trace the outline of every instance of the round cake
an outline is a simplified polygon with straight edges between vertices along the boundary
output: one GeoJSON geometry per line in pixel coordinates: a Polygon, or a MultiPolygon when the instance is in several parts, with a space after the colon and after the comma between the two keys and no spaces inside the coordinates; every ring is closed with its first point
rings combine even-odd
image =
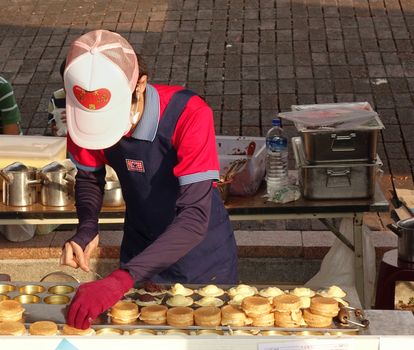
{"type": "Polygon", "coordinates": [[[139,313],[139,309],[137,304],[133,302],[127,301],[118,301],[111,309],[109,314],[113,323],[118,324],[128,324],[132,323],[137,320],[139,313]]]}
{"type": "Polygon", "coordinates": [[[275,321],[275,317],[273,312],[271,312],[266,314],[262,314],[259,316],[255,317],[251,317],[252,319],[252,326],[261,327],[270,327],[274,326],[275,321]]]}
{"type": "Polygon", "coordinates": [[[23,335],[26,333],[26,329],[24,325],[20,322],[16,321],[5,321],[0,323],[0,335],[4,335],[19,336],[23,335]]]}
{"type": "Polygon", "coordinates": [[[51,321],[38,321],[31,324],[30,323],[29,332],[32,335],[49,336],[53,336],[57,334],[58,332],[58,328],[56,323],[51,321]]]}
{"type": "Polygon", "coordinates": [[[224,293],[223,289],[219,288],[215,285],[208,285],[198,290],[197,293],[202,296],[207,297],[217,297],[223,295],[224,293]]]}
{"type": "Polygon", "coordinates": [[[221,322],[221,310],[217,307],[209,306],[205,306],[199,308],[194,311],[194,314],[195,324],[199,326],[208,327],[212,327],[219,326],[221,322]]]}
{"type": "Polygon", "coordinates": [[[248,285],[242,284],[239,285],[231,288],[227,291],[228,295],[232,298],[236,296],[236,295],[251,296],[252,296],[258,293],[257,288],[248,285]]]}
{"type": "Polygon", "coordinates": [[[177,283],[173,285],[168,292],[168,293],[172,295],[176,295],[189,296],[193,294],[194,292],[192,289],[185,287],[181,284],[179,283],[177,283]]]}
{"type": "Polygon", "coordinates": [[[272,307],[268,299],[264,297],[258,296],[251,296],[243,299],[241,305],[244,312],[250,317],[257,317],[261,315],[269,313],[272,309],[272,307]]]}
{"type": "Polygon", "coordinates": [[[178,327],[185,327],[192,326],[194,323],[194,310],[189,307],[174,307],[167,310],[167,324],[171,326],[178,327]]]}
{"type": "Polygon", "coordinates": [[[241,309],[236,306],[232,305],[226,305],[221,308],[222,317],[221,315],[221,324],[226,326],[241,327],[249,324],[252,322],[241,309]]]}
{"type": "Polygon", "coordinates": [[[273,298],[273,304],[275,311],[282,312],[287,312],[296,311],[300,310],[301,303],[300,298],[294,295],[286,294],[278,296],[277,296],[273,298]]]}
{"type": "Polygon", "coordinates": [[[14,300],[4,300],[0,302],[0,322],[11,321],[20,321],[22,318],[25,310],[19,302],[14,300]]]}
{"type": "Polygon", "coordinates": [[[327,317],[334,317],[338,315],[339,310],[338,303],[335,299],[326,297],[325,297],[318,296],[311,299],[310,310],[313,314],[319,315],[327,317]]]}
{"type": "Polygon", "coordinates": [[[262,288],[259,292],[259,295],[263,297],[270,298],[285,294],[282,290],[276,287],[268,287],[263,289],[262,288]]]}
{"type": "Polygon", "coordinates": [[[330,328],[332,324],[332,317],[328,317],[315,314],[314,314],[309,310],[311,309],[304,309],[303,312],[303,317],[305,322],[309,327],[314,328],[330,328]]]}
{"type": "Polygon", "coordinates": [[[62,334],[65,335],[70,335],[87,336],[92,335],[96,332],[91,328],[88,328],[84,330],[69,326],[70,325],[64,324],[62,328],[62,334]]]}
{"type": "Polygon", "coordinates": [[[166,323],[167,317],[167,312],[168,308],[166,306],[162,305],[150,305],[152,306],[147,306],[142,308],[141,310],[140,319],[147,324],[154,325],[161,325],[166,323]]]}
{"type": "Polygon", "coordinates": [[[219,298],[215,297],[203,297],[195,302],[196,305],[201,306],[212,306],[219,307],[223,305],[224,303],[224,301],[219,298]]]}
{"type": "Polygon", "coordinates": [[[177,306],[191,306],[193,303],[194,302],[192,298],[178,294],[173,296],[166,301],[166,304],[170,306],[176,307],[177,306]]]}
{"type": "Polygon", "coordinates": [[[279,327],[288,328],[293,328],[300,327],[303,323],[302,312],[299,310],[295,311],[283,312],[276,311],[274,312],[275,320],[275,325],[279,327]]]}

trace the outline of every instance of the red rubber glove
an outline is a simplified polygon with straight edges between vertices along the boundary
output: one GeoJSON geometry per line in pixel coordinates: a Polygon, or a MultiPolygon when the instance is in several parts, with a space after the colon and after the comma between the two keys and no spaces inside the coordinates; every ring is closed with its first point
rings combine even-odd
{"type": "Polygon", "coordinates": [[[119,269],[113,272],[104,279],[86,283],[81,285],[78,289],[70,304],[67,316],[67,324],[78,329],[85,329],[89,328],[93,320],[95,320],[100,314],[108,309],[121,299],[126,292],[135,285],[132,277],[127,271],[119,269]]]}

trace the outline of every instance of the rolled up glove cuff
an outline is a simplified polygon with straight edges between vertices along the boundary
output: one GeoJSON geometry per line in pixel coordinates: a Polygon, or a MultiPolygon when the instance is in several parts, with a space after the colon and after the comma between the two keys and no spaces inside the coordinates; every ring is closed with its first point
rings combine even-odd
{"type": "Polygon", "coordinates": [[[120,289],[124,291],[124,293],[126,292],[133,287],[135,282],[131,275],[128,271],[120,269],[113,271],[109,276],[108,274],[107,278],[116,279],[120,287],[120,289]]]}

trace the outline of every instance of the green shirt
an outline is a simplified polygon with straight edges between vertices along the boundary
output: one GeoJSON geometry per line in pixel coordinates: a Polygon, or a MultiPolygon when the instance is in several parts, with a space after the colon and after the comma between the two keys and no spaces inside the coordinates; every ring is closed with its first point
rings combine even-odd
{"type": "Polygon", "coordinates": [[[20,111],[16,102],[13,90],[10,84],[7,80],[0,76],[0,126],[11,124],[19,123],[21,118],[20,111]]]}

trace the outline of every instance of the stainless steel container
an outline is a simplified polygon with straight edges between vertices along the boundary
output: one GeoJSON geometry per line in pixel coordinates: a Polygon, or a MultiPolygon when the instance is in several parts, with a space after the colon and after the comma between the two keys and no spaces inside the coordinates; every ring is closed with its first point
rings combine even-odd
{"type": "Polygon", "coordinates": [[[377,173],[382,164],[379,158],[373,163],[338,162],[326,164],[308,164],[305,159],[302,143],[300,137],[292,138],[292,144],[298,170],[299,180],[302,194],[304,198],[311,199],[356,199],[369,198],[373,196],[375,188],[375,181],[377,173]]]}
{"type": "Polygon", "coordinates": [[[103,206],[107,206],[111,207],[124,205],[125,204],[122,193],[122,189],[118,180],[110,180],[106,179],[106,183],[104,189],[103,206]]]}
{"type": "Polygon", "coordinates": [[[328,128],[322,128],[314,129],[305,127],[300,125],[296,125],[303,141],[305,157],[306,161],[311,164],[315,164],[331,162],[358,162],[375,163],[376,161],[378,139],[381,131],[384,127],[378,116],[369,121],[352,129],[328,128]]]}
{"type": "Polygon", "coordinates": [[[36,203],[37,199],[37,193],[38,189],[36,185],[40,185],[40,181],[37,177],[37,173],[35,168],[25,166],[25,165],[19,162],[15,162],[0,171],[0,175],[3,179],[3,203],[12,206],[27,206],[36,203]]]}
{"type": "Polygon", "coordinates": [[[387,225],[387,227],[391,229],[398,237],[398,258],[404,261],[414,263],[414,217],[407,219],[398,221],[396,224],[387,225]]]}
{"type": "Polygon", "coordinates": [[[46,206],[64,206],[68,204],[71,200],[70,191],[71,186],[73,186],[75,179],[69,174],[69,170],[67,169],[61,164],[57,162],[52,162],[41,169],[39,173],[42,180],[41,197],[41,203],[46,206]]]}

